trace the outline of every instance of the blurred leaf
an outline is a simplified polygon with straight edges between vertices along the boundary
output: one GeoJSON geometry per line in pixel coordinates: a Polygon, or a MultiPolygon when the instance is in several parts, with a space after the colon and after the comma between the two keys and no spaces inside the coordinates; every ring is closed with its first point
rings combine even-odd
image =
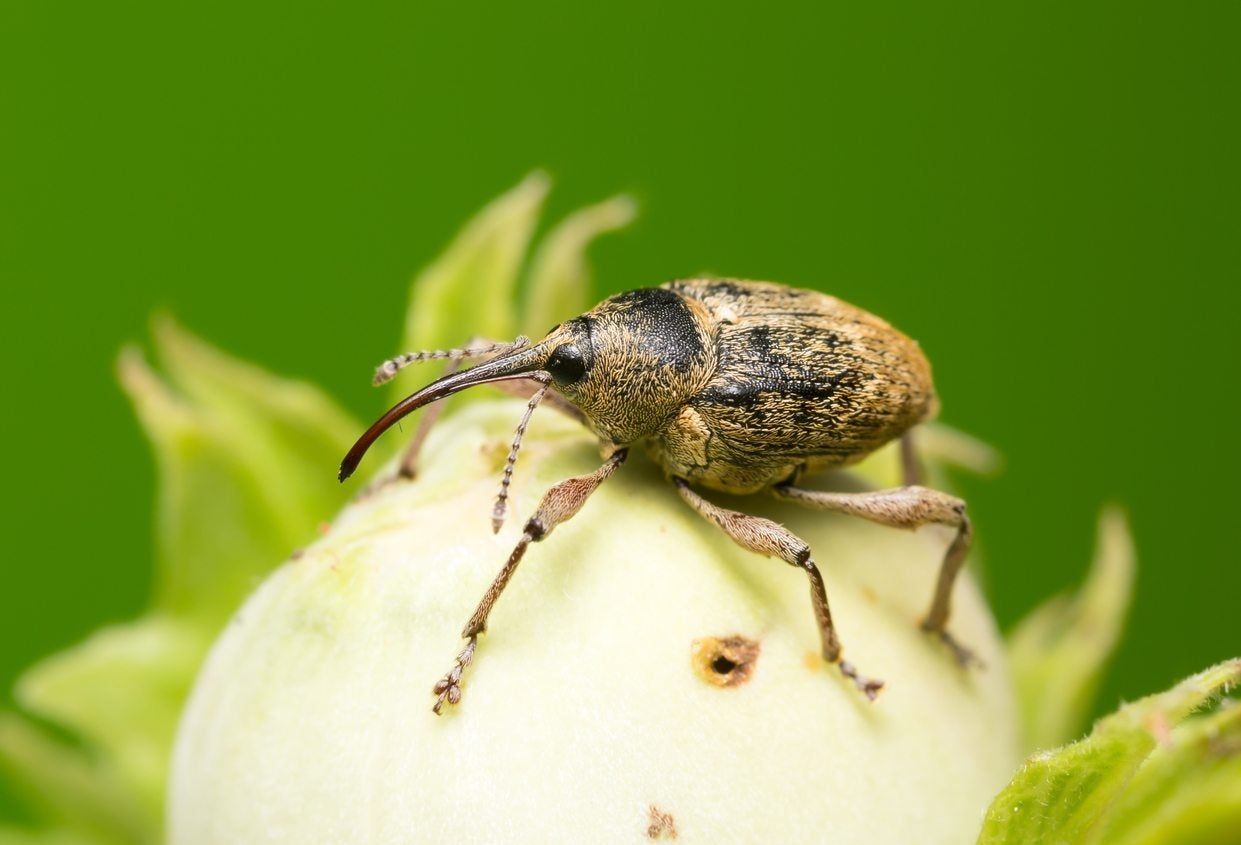
{"type": "Polygon", "coordinates": [[[529,286],[520,331],[534,339],[541,337],[554,325],[582,313],[593,305],[590,267],[586,257],[586,249],[599,235],[627,226],[636,216],[636,204],[631,197],[621,195],[579,210],[564,219],[543,239],[534,256],[529,276],[529,286]]]}
{"type": "Polygon", "coordinates": [[[68,729],[87,743],[87,751],[110,768],[112,776],[139,805],[143,818],[160,820],[170,751],[178,715],[209,642],[209,636],[187,624],[164,616],[149,616],[137,622],[102,629],[78,645],[38,663],[22,676],[16,688],[16,699],[28,711],[68,729]]]}
{"type": "Polygon", "coordinates": [[[63,830],[29,831],[14,828],[0,827],[0,845],[97,845],[99,840],[79,835],[63,830]]]}
{"type": "MultiPolygon", "coordinates": [[[[504,341],[517,336],[514,308],[516,285],[550,182],[546,174],[534,172],[514,188],[494,200],[469,220],[449,247],[413,280],[402,345],[398,352],[459,347],[475,336],[504,341]]],[[[404,396],[409,390],[397,385],[393,391],[404,396]]]]}
{"type": "MultiPolygon", "coordinates": [[[[1213,697],[1241,681],[1241,659],[1217,665],[1186,680],[1169,691],[1142,699],[1101,720],[1087,739],[1030,757],[988,810],[978,842],[982,845],[1006,843],[1064,843],[1074,845],[1110,841],[1109,829],[1127,829],[1131,812],[1153,818],[1161,815],[1159,807],[1139,806],[1144,798],[1169,803],[1168,819],[1185,821],[1175,804],[1193,801],[1192,787],[1203,772],[1187,778],[1186,765],[1194,766],[1194,753],[1175,754],[1180,742],[1173,740],[1174,728],[1213,697]],[[1138,774],[1143,764],[1154,767],[1150,776],[1138,774]]],[[[1133,841],[1178,842],[1167,830],[1146,829],[1151,838],[1133,841]]],[[[1207,727],[1191,724],[1187,736],[1193,738],[1212,733],[1207,727]]],[[[1235,745],[1222,757],[1237,755],[1235,745]]],[[[1200,761],[1210,755],[1200,750],[1196,758],[1200,761]]]]}
{"type": "Polygon", "coordinates": [[[157,376],[134,348],[124,350],[117,365],[120,380],[153,444],[159,478],[156,519],[158,573],[154,612],[135,622],[101,630],[82,643],[34,666],[19,679],[15,698],[28,711],[77,738],[76,744],[57,738],[22,716],[4,713],[0,722],[0,762],[17,788],[24,791],[49,824],[47,835],[80,835],[93,842],[147,843],[159,841],[168,761],[178,715],[211,639],[260,578],[299,546],[313,540],[317,525],[337,512],[348,492],[337,485],[332,471],[360,427],[315,387],[275,376],[224,354],[165,319],[156,323],[156,340],[179,394],[157,376]]]}
{"type": "Polygon", "coordinates": [[[0,770],[15,786],[39,816],[55,825],[54,829],[69,831],[96,845],[156,842],[156,820],[146,817],[138,803],[124,788],[111,764],[86,750],[54,737],[17,714],[0,712],[0,770]]]}
{"type": "Polygon", "coordinates": [[[155,320],[154,332],[159,353],[173,385],[228,438],[227,448],[261,479],[261,492],[270,504],[270,515],[290,543],[282,557],[296,544],[304,542],[316,525],[334,515],[352,493],[338,484],[334,470],[363,427],[314,384],[283,378],[227,354],[178,326],[166,315],[155,320]]]}
{"type": "Polygon", "coordinates": [[[1126,519],[1120,510],[1108,507],[1100,516],[1095,556],[1085,583],[1076,594],[1059,594],[1038,607],[1016,625],[1008,639],[1008,655],[1022,711],[1025,741],[1028,749],[1046,748],[1061,744],[1080,733],[1090,712],[1104,671],[1119,639],[1132,595],[1135,566],[1133,546],[1126,519]]]}
{"type": "MultiPolygon", "coordinates": [[[[976,475],[990,475],[996,473],[1002,465],[1002,459],[997,450],[975,437],[938,422],[930,422],[917,426],[907,434],[913,438],[916,455],[927,485],[941,490],[951,490],[952,486],[947,475],[947,469],[960,469],[976,475]]],[[[848,471],[863,478],[874,487],[885,488],[904,484],[901,444],[899,440],[890,443],[869,455],[848,471]]]]}
{"type": "Polygon", "coordinates": [[[949,468],[962,469],[976,475],[990,476],[999,472],[1003,466],[1003,457],[995,448],[970,434],[937,421],[931,421],[920,426],[914,430],[915,444],[919,454],[923,459],[931,462],[934,468],[949,468]]]}
{"type": "Polygon", "coordinates": [[[157,605],[175,614],[188,614],[216,630],[265,572],[313,537],[316,526],[333,514],[346,497],[333,478],[333,470],[359,428],[312,388],[283,380],[231,359],[166,322],[159,329],[160,344],[176,378],[193,402],[174,395],[132,348],[121,354],[119,377],[154,445],[159,478],[156,508],[156,537],[158,568],[157,605]]]}

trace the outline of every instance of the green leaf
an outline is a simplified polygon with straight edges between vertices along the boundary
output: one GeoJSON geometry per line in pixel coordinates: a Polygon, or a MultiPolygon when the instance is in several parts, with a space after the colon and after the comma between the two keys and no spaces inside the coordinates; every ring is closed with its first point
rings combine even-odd
{"type": "MultiPolygon", "coordinates": [[[[507,341],[517,336],[514,309],[516,284],[550,184],[547,175],[537,171],[481,210],[467,223],[444,252],[416,276],[412,284],[401,351],[410,351],[459,347],[475,336],[507,341]]],[[[397,385],[394,391],[403,395],[409,391],[397,385]]]]}
{"type": "Polygon", "coordinates": [[[1100,516],[1095,557],[1085,582],[1076,594],[1063,594],[1049,599],[1017,624],[1008,638],[1007,651],[1022,711],[1025,741],[1029,749],[1054,747],[1079,734],[1090,713],[1102,675],[1120,637],[1132,595],[1135,565],[1132,541],[1124,514],[1116,508],[1107,508],[1100,516]]]}
{"type": "Polygon", "coordinates": [[[521,333],[537,339],[558,323],[582,313],[593,304],[590,266],[586,257],[586,249],[599,235],[627,226],[636,216],[636,204],[631,197],[620,195],[594,205],[580,209],[567,217],[544,238],[535,253],[529,275],[529,287],[521,324],[521,333]]]}
{"type": "Polygon", "coordinates": [[[1190,720],[1172,731],[1165,744],[1140,768],[1103,829],[1098,841],[1122,845],[1154,845],[1158,843],[1176,843],[1180,845],[1223,845],[1241,842],[1241,706],[1234,702],[1230,706],[1204,718],[1190,720]]]}
{"type": "MultiPolygon", "coordinates": [[[[1194,752],[1177,755],[1173,729],[1213,697],[1241,681],[1241,659],[1218,665],[1190,678],[1170,690],[1135,702],[1100,721],[1087,739],[1050,751],[1038,753],[1028,759],[989,808],[978,842],[982,845],[1009,843],[1065,843],[1071,845],[1113,841],[1111,832],[1144,830],[1148,838],[1134,838],[1134,842],[1181,842],[1141,823],[1160,816],[1161,808],[1143,804],[1153,800],[1168,805],[1169,817],[1184,821],[1183,806],[1194,800],[1191,784],[1211,773],[1196,766],[1194,752]],[[1195,777],[1186,777],[1188,765],[1195,777]]],[[[1189,726],[1187,744],[1198,748],[1198,762],[1211,754],[1194,737],[1217,735],[1220,724],[1207,718],[1189,726]]],[[[1231,734],[1214,759],[1236,757],[1235,734],[1231,734]]],[[[1228,796],[1213,783],[1213,798],[1228,796]]],[[[1225,818],[1227,813],[1217,813],[1213,818],[1225,818]]]]}

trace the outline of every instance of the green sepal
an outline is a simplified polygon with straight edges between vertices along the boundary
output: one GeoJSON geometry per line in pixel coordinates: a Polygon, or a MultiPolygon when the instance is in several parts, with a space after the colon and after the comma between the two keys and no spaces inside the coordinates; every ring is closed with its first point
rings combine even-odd
{"type": "MultiPolygon", "coordinates": [[[[910,430],[905,436],[912,439],[918,467],[924,477],[923,483],[936,489],[953,490],[947,473],[951,470],[961,470],[977,476],[991,476],[998,472],[1002,464],[1002,457],[992,446],[973,436],[939,422],[928,422],[910,430]]],[[[890,442],[849,469],[850,473],[860,476],[872,487],[881,488],[900,486],[905,483],[901,452],[901,441],[890,442]]]]}
{"type": "Polygon", "coordinates": [[[602,202],[578,210],[567,217],[548,233],[538,247],[531,262],[526,299],[519,331],[533,339],[543,336],[555,325],[582,313],[594,304],[591,300],[593,286],[590,267],[586,256],[587,248],[598,236],[627,226],[636,216],[636,203],[630,196],[618,195],[602,202]]]}
{"type": "Polygon", "coordinates": [[[100,840],[61,829],[33,831],[9,827],[0,827],[0,845],[99,845],[100,840]]]}
{"type": "Polygon", "coordinates": [[[79,836],[91,842],[157,843],[162,827],[163,792],[176,720],[211,639],[259,580],[298,547],[313,541],[318,525],[338,511],[349,492],[338,485],[332,471],[360,427],[313,386],[281,378],[230,357],[162,318],[155,326],[157,345],[176,390],[154,372],[135,348],[123,350],[117,372],[153,445],[159,478],[156,512],[157,579],[152,611],[135,622],[103,629],[80,644],[36,664],[20,677],[14,693],[20,706],[68,736],[62,737],[19,714],[3,714],[0,724],[0,767],[49,825],[43,833],[79,836]]]}
{"type": "Polygon", "coordinates": [[[1099,517],[1095,555],[1085,582],[1077,592],[1057,595],[1037,607],[1016,625],[1007,639],[1007,651],[1022,714],[1024,741],[1028,750],[1057,746],[1078,735],[1086,724],[1104,672],[1120,637],[1132,596],[1135,568],[1134,548],[1125,515],[1117,508],[1106,508],[1099,517]]]}
{"type": "MultiPolygon", "coordinates": [[[[0,774],[13,784],[15,794],[24,799],[41,827],[21,831],[24,836],[48,835],[73,836],[92,845],[144,845],[155,842],[155,819],[146,816],[136,796],[127,791],[114,766],[93,751],[56,736],[23,717],[11,712],[0,712],[0,774]]],[[[18,830],[1,834],[17,838],[18,830]]]]}
{"type": "Polygon", "coordinates": [[[316,527],[339,509],[349,492],[336,483],[333,470],[361,428],[315,387],[277,377],[230,357],[164,319],[156,324],[157,345],[180,395],[159,379],[135,349],[124,350],[118,366],[119,376],[153,444],[159,478],[156,511],[157,584],[155,605],[168,613],[193,617],[215,631],[264,574],[314,537],[316,527]]]}
{"type": "MultiPolygon", "coordinates": [[[[1186,832],[1198,821],[1184,811],[1196,801],[1195,789],[1206,780],[1214,800],[1229,798],[1229,785],[1217,779],[1229,773],[1226,757],[1237,757],[1236,718],[1201,717],[1180,728],[1176,727],[1210,700],[1241,680],[1241,660],[1232,660],[1193,676],[1168,691],[1130,704],[1098,722],[1090,735],[1081,741],[1030,757],[988,810],[978,842],[982,845],[1042,842],[1081,845],[1118,841],[1113,837],[1123,831],[1144,834],[1126,842],[1181,842],[1164,823],[1181,824],[1186,832]],[[1222,744],[1223,753],[1212,753],[1203,737],[1218,736],[1221,725],[1231,731],[1222,744]]],[[[1213,820],[1236,815],[1236,806],[1213,812],[1213,820]]]]}
{"type": "Polygon", "coordinates": [[[1159,842],[1180,845],[1223,845],[1241,843],[1241,705],[1235,703],[1208,716],[1190,720],[1174,730],[1161,747],[1141,766],[1123,795],[1109,815],[1098,840],[1113,845],[1154,845],[1159,842]]]}
{"type": "MultiPolygon", "coordinates": [[[[412,282],[402,341],[398,352],[460,347],[475,336],[504,342],[516,338],[514,307],[518,279],[551,182],[543,172],[535,172],[504,194],[495,199],[468,221],[445,251],[419,273],[412,282]]],[[[403,396],[410,392],[403,380],[397,378],[392,389],[394,395],[403,396]]]]}
{"type": "Polygon", "coordinates": [[[170,751],[178,715],[210,641],[210,633],[186,621],[162,615],[149,615],[135,622],[101,629],[79,644],[39,662],[20,677],[14,695],[23,709],[65,729],[81,740],[80,747],[63,749],[66,754],[75,753],[124,792],[125,800],[116,806],[132,805],[133,826],[145,828],[152,838],[159,829],[170,751]]]}

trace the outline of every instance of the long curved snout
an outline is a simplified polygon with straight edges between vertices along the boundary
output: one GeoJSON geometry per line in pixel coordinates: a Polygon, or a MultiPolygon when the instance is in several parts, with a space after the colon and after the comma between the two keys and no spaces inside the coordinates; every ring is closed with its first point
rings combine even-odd
{"type": "Polygon", "coordinates": [[[343,482],[353,474],[369,448],[383,433],[403,418],[418,409],[468,388],[487,383],[527,378],[541,371],[548,353],[546,342],[511,352],[461,372],[449,374],[435,381],[399,402],[372,424],[361,436],[342,460],[338,476],[339,481],[343,482]]]}

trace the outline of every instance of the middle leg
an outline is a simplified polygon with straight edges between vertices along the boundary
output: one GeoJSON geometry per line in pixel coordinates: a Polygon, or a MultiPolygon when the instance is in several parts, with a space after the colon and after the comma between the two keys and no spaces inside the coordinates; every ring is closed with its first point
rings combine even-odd
{"type": "Polygon", "coordinates": [[[776,556],[788,563],[805,571],[810,581],[812,603],[820,632],[822,656],[827,662],[838,664],[841,672],[855,684],[869,700],[874,700],[883,685],[883,681],[862,677],[852,664],[841,659],[842,649],[832,620],[823,578],[812,558],[809,546],[797,536],[773,521],[720,507],[708,501],[693,490],[685,479],[674,476],[673,480],[680,495],[695,511],[720,528],[736,543],[746,549],[768,556],[776,556]]]}

